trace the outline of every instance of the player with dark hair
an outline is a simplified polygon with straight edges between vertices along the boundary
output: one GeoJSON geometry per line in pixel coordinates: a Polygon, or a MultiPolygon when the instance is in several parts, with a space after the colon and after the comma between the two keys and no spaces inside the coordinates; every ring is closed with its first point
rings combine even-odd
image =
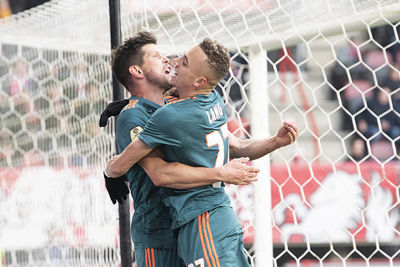
{"type": "MultiPolygon", "coordinates": [[[[175,67],[171,75],[171,84],[176,87],[179,93],[180,99],[162,107],[155,112],[135,141],[130,144],[121,154],[112,158],[107,165],[106,172],[112,177],[117,177],[123,174],[134,164],[157,147],[161,146],[167,161],[176,161],[193,166],[216,167],[221,166],[228,161],[229,149],[232,157],[248,156],[253,159],[260,157],[278,148],[292,143],[297,137],[297,126],[293,123],[285,123],[274,137],[258,140],[239,140],[227,131],[227,117],[222,99],[214,89],[220,80],[225,76],[229,69],[230,58],[227,49],[216,41],[206,38],[200,44],[195,46],[175,60],[175,67]]],[[[242,228],[231,206],[223,185],[213,184],[191,189],[175,189],[165,188],[161,189],[162,199],[170,211],[172,222],[171,227],[178,232],[178,252],[187,267],[200,266],[249,266],[243,250],[242,228]]]]}
{"type": "MultiPolygon", "coordinates": [[[[161,152],[156,150],[129,169],[126,176],[129,183],[135,210],[132,219],[131,229],[132,239],[134,243],[137,266],[181,266],[181,261],[177,255],[176,248],[176,238],[170,229],[171,221],[166,207],[162,205],[159,194],[159,186],[165,186],[183,189],[210,184],[214,182],[223,181],[236,184],[247,184],[255,180],[258,170],[245,164],[249,159],[239,159],[219,168],[194,168],[175,162],[168,163],[162,159],[161,152]]],[[[164,104],[163,92],[170,87],[170,71],[169,60],[163,56],[157,49],[155,36],[148,32],[141,32],[127,40],[112,52],[112,69],[117,78],[131,94],[130,100],[126,101],[122,100],[107,107],[100,120],[101,126],[106,126],[108,115],[113,115],[121,109],[121,105],[125,106],[119,115],[116,124],[117,141],[120,152],[135,139],[145,126],[146,122],[153,113],[164,104]]],[[[124,177],[114,179],[105,177],[106,186],[113,203],[120,202],[125,198],[129,192],[124,177]]]]}

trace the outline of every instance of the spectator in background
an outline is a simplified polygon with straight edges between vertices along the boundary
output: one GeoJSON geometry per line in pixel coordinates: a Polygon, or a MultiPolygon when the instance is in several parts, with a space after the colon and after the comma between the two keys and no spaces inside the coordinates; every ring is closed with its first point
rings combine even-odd
{"type": "Polygon", "coordinates": [[[350,150],[347,158],[346,161],[350,161],[354,160],[354,161],[358,162],[364,159],[368,154],[366,142],[359,136],[357,135],[353,137],[350,146],[350,150]]]}
{"type": "Polygon", "coordinates": [[[13,96],[23,91],[29,95],[33,96],[38,88],[37,84],[30,77],[29,79],[28,67],[27,63],[23,59],[18,59],[13,65],[10,72],[9,77],[6,81],[6,86],[2,89],[7,92],[8,95],[13,96]]]}
{"type": "Polygon", "coordinates": [[[101,91],[96,84],[92,83],[88,83],[85,87],[86,87],[86,98],[90,100],[91,108],[91,113],[93,113],[97,115],[95,116],[99,116],[105,108],[107,104],[105,98],[105,97],[98,93],[101,91]]]}
{"type": "Polygon", "coordinates": [[[85,62],[82,61],[75,65],[72,71],[72,76],[75,78],[77,87],[77,92],[78,98],[86,98],[90,99],[86,94],[86,85],[88,81],[88,68],[85,62]]]}
{"type": "MultiPolygon", "coordinates": [[[[339,101],[338,97],[340,97],[340,99],[344,106],[347,110],[351,110],[353,108],[346,97],[343,92],[338,96],[337,92],[349,84],[349,79],[347,69],[351,66],[361,61],[362,56],[363,56],[359,50],[359,45],[363,42],[360,34],[355,34],[350,36],[350,40],[346,43],[346,45],[336,51],[337,59],[334,65],[329,74],[328,80],[333,89],[331,92],[330,97],[331,98],[339,101]]],[[[368,73],[365,68],[364,64],[360,64],[350,69],[350,75],[352,79],[367,79],[368,73]]],[[[352,130],[351,125],[352,125],[351,118],[343,110],[342,115],[342,123],[341,128],[347,130],[352,130]]]]}
{"type": "Polygon", "coordinates": [[[23,160],[24,166],[31,167],[44,166],[45,164],[45,159],[42,153],[36,150],[31,150],[29,151],[22,156],[24,157],[23,160]]]}
{"type": "Polygon", "coordinates": [[[15,144],[11,134],[2,131],[1,133],[0,131],[0,143],[1,151],[7,158],[7,156],[11,156],[13,152],[15,149],[15,144]]]}
{"type": "Polygon", "coordinates": [[[3,18],[11,15],[11,11],[8,0],[0,0],[0,18],[3,18]]]}
{"type": "Polygon", "coordinates": [[[24,116],[25,120],[26,129],[30,132],[34,134],[37,134],[42,129],[40,117],[35,114],[36,113],[31,113],[30,115],[24,116]]]}
{"type": "Polygon", "coordinates": [[[32,111],[33,109],[30,104],[29,98],[27,95],[23,94],[18,94],[20,95],[15,96],[13,100],[14,104],[14,110],[18,112],[20,115],[24,115],[32,111]]]}
{"type": "Polygon", "coordinates": [[[0,94],[0,113],[3,114],[4,114],[11,109],[8,97],[2,94],[0,94]]]}
{"type": "Polygon", "coordinates": [[[63,81],[70,77],[71,71],[67,64],[63,63],[64,62],[60,62],[58,63],[53,65],[51,69],[51,73],[55,79],[56,78],[59,81],[63,81]]]}
{"type": "Polygon", "coordinates": [[[381,126],[383,132],[389,136],[392,140],[400,136],[400,118],[395,111],[399,112],[400,110],[398,102],[396,101],[393,102],[393,110],[391,110],[390,103],[390,96],[391,90],[385,86],[383,89],[376,88],[374,92],[374,97],[373,97],[367,101],[367,108],[363,112],[356,116],[357,127],[361,134],[367,138],[374,136],[371,140],[371,143],[382,139],[382,134],[377,134],[379,131],[379,123],[381,126]]]}
{"type": "Polygon", "coordinates": [[[390,68],[389,75],[383,82],[381,86],[389,88],[393,93],[393,99],[397,101],[400,100],[400,66],[399,68],[400,65],[396,65],[395,68],[390,68]]]}
{"type": "MultiPolygon", "coordinates": [[[[396,31],[398,36],[400,36],[400,25],[394,26],[390,24],[387,24],[382,26],[373,28],[371,29],[372,35],[375,41],[381,45],[381,46],[386,48],[388,53],[390,53],[391,57],[394,61],[396,61],[398,53],[400,53],[400,45],[396,38],[396,31]]],[[[400,64],[400,61],[395,63],[400,64]]]]}
{"type": "Polygon", "coordinates": [[[361,43],[361,37],[357,35],[353,35],[349,37],[350,41],[343,47],[337,51],[337,59],[347,67],[351,66],[352,65],[360,60],[359,55],[358,57],[359,46],[361,43]]]}

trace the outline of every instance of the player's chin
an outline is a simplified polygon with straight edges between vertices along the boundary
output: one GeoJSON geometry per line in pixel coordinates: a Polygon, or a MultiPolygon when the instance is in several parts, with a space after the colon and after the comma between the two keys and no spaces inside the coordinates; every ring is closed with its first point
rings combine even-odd
{"type": "Polygon", "coordinates": [[[172,88],[173,87],[175,86],[171,83],[170,79],[166,79],[166,81],[165,79],[162,87],[163,88],[166,90],[168,90],[172,88]]]}
{"type": "Polygon", "coordinates": [[[176,84],[177,81],[175,77],[171,77],[169,81],[169,82],[173,88],[174,87],[175,87],[177,83],[176,84]]]}

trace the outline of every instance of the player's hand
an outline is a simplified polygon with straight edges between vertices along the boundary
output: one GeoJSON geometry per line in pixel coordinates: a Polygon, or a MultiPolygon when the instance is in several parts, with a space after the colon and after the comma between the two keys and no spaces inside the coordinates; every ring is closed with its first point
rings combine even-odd
{"type": "Polygon", "coordinates": [[[117,100],[110,103],[109,103],[101,114],[100,116],[99,125],[100,127],[104,127],[108,124],[107,123],[109,117],[118,115],[123,108],[129,103],[129,99],[124,99],[120,100],[117,100]]]}
{"type": "Polygon", "coordinates": [[[280,147],[281,147],[291,144],[296,141],[296,140],[298,136],[298,130],[297,126],[295,122],[290,122],[284,121],[283,125],[281,127],[278,131],[275,137],[279,148],[280,147]]]}
{"type": "Polygon", "coordinates": [[[232,160],[226,164],[221,168],[223,180],[222,181],[226,183],[238,185],[245,185],[249,184],[258,180],[256,177],[260,170],[254,167],[247,164],[249,162],[249,158],[238,158],[232,160]]]}
{"type": "Polygon", "coordinates": [[[125,181],[125,175],[122,176],[117,178],[112,178],[108,177],[103,171],[103,176],[104,174],[106,188],[109,194],[110,198],[114,205],[115,205],[117,200],[120,204],[124,203],[122,202],[127,199],[129,193],[129,189],[125,181]]]}

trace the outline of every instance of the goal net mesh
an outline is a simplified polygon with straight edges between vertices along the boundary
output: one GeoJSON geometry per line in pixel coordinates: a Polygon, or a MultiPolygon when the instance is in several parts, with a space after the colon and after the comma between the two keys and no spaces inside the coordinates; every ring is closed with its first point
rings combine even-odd
{"type": "MultiPolygon", "coordinates": [[[[299,137],[295,143],[270,154],[268,172],[261,177],[270,183],[271,192],[264,191],[271,200],[271,207],[260,207],[270,216],[273,248],[272,266],[399,266],[400,218],[399,173],[400,125],[400,3],[396,0],[208,0],[189,1],[169,0],[156,1],[150,0],[133,1],[121,0],[122,40],[141,30],[152,31],[157,37],[160,48],[165,55],[177,56],[207,36],[218,40],[229,48],[232,60],[230,72],[217,88],[226,102],[230,131],[242,138],[274,135],[284,120],[295,120],[299,129],[299,137]],[[253,66],[251,51],[266,50],[267,72],[258,71],[253,66]],[[263,133],[255,133],[253,122],[267,117],[268,126],[263,133]],[[261,87],[268,96],[261,110],[250,99],[257,99],[261,87]],[[261,76],[268,82],[255,91],[252,79],[261,76]]],[[[0,266],[118,266],[120,262],[119,245],[118,211],[109,200],[101,174],[108,158],[114,154],[114,120],[104,129],[98,127],[99,114],[112,99],[108,0],[54,0],[38,7],[0,20],[0,211],[0,266]]],[[[253,245],[262,232],[253,220],[261,208],[255,208],[254,185],[236,187],[227,185],[226,190],[243,227],[246,252],[251,266],[256,266],[257,258],[262,252],[253,245]]]]}

